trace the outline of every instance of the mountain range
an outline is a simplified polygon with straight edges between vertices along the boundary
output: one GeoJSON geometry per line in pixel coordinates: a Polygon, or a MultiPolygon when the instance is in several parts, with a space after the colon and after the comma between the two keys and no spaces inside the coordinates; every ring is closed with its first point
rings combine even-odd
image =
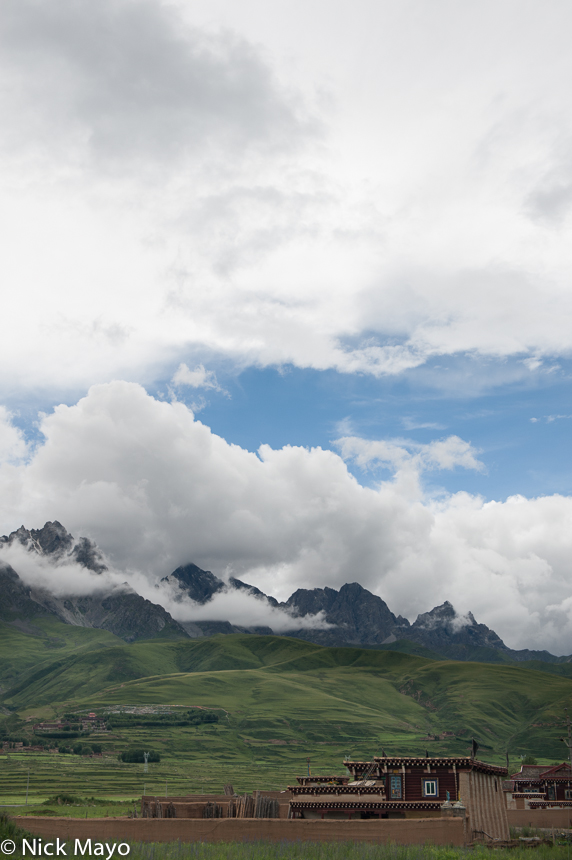
{"type": "MultiPolygon", "coordinates": [[[[244,590],[270,607],[279,608],[292,617],[292,627],[285,635],[327,646],[356,646],[400,651],[429,657],[497,663],[537,660],[546,663],[572,662],[572,657],[557,657],[546,651],[511,650],[493,630],[477,622],[471,613],[461,617],[448,601],[419,616],[413,623],[393,613],[382,599],[355,582],[345,584],[338,590],[331,588],[298,589],[284,602],[280,603],[254,586],[232,577],[227,582],[189,562],[162,579],[173,588],[176,600],[189,600],[206,607],[215,594],[227,590],[244,590]],[[328,625],[311,626],[311,617],[319,615],[328,625]]],[[[66,624],[107,630],[128,642],[157,638],[199,638],[216,634],[247,633],[271,636],[273,629],[264,626],[242,627],[220,617],[205,621],[177,621],[160,605],[144,598],[126,584],[111,590],[104,576],[88,596],[55,596],[45,588],[26,585],[15,570],[1,559],[2,548],[18,543],[29,552],[43,557],[56,567],[74,562],[97,575],[107,570],[103,553],[85,536],[75,540],[58,521],[46,523],[42,529],[28,530],[23,526],[9,535],[0,537],[0,620],[19,628],[23,632],[34,633],[34,618],[50,616],[66,624]]]]}

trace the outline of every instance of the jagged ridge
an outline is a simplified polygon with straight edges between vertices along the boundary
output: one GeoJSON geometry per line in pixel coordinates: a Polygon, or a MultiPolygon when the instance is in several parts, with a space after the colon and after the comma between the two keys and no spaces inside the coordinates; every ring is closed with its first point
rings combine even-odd
{"type": "MultiPolygon", "coordinates": [[[[536,660],[547,662],[565,662],[572,658],[558,658],[546,651],[512,650],[486,625],[478,623],[470,612],[464,617],[459,616],[449,601],[417,617],[413,624],[401,616],[396,616],[382,599],[355,582],[345,584],[338,590],[331,588],[297,589],[286,602],[280,603],[257,588],[233,577],[226,583],[211,572],[190,563],[178,568],[162,580],[173,587],[176,601],[188,599],[206,606],[218,592],[229,589],[246,591],[269,606],[282,609],[292,617],[292,628],[287,635],[324,645],[359,645],[387,647],[405,640],[449,659],[494,662],[536,660]],[[319,614],[326,619],[329,629],[318,629],[300,625],[296,620],[319,614]]],[[[217,634],[246,633],[272,635],[272,628],[263,626],[245,627],[233,624],[224,619],[178,622],[161,606],[143,598],[127,586],[107,592],[101,589],[90,596],[58,598],[43,590],[26,586],[8,564],[0,567],[0,586],[4,597],[0,610],[0,618],[8,621],[50,614],[69,624],[105,629],[128,641],[157,637],[202,637],[217,634]]],[[[58,521],[46,523],[42,529],[28,530],[23,526],[9,535],[0,537],[0,549],[17,541],[29,551],[46,556],[56,565],[74,562],[98,575],[108,569],[103,555],[94,542],[84,536],[75,540],[58,521]]]]}

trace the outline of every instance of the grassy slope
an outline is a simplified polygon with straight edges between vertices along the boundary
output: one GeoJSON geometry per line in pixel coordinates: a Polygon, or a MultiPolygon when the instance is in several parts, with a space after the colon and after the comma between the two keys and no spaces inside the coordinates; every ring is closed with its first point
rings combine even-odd
{"type": "Polygon", "coordinates": [[[514,666],[432,660],[398,651],[354,648],[324,648],[304,641],[282,637],[220,636],[207,640],[151,641],[128,644],[104,632],[42,622],[45,636],[28,637],[13,628],[0,627],[0,672],[19,672],[18,682],[3,700],[26,718],[79,708],[108,708],[114,705],[158,704],[220,708],[220,723],[191,726],[131,725],[96,738],[110,755],[97,759],[27,753],[6,755],[0,769],[0,797],[5,802],[22,802],[31,766],[30,793],[38,802],[58,790],[107,796],[137,796],[146,782],[148,792],[161,793],[167,780],[172,793],[217,790],[230,780],[240,792],[258,787],[283,788],[305,771],[308,756],[314,772],[339,772],[344,755],[363,759],[384,749],[389,753],[467,754],[471,736],[478,738],[483,759],[502,763],[507,747],[513,756],[530,753],[549,761],[562,760],[565,747],[557,741],[563,730],[564,705],[572,705],[572,682],[569,678],[514,666]],[[116,754],[131,745],[160,751],[163,760],[144,775],[142,765],[118,763],[116,754]],[[443,740],[426,740],[428,733],[453,732],[443,740]]]}
{"type": "Polygon", "coordinates": [[[269,636],[219,636],[207,640],[149,641],[128,645],[107,633],[59,625],[64,643],[50,659],[45,645],[16,631],[3,632],[10,647],[16,651],[20,637],[26,640],[16,659],[23,663],[36,655],[33,667],[20,673],[18,681],[6,695],[5,704],[32,716],[43,705],[52,705],[59,711],[78,705],[87,707],[150,703],[219,707],[227,713],[225,727],[232,727],[233,736],[205,735],[208,747],[231,748],[239,736],[251,743],[275,742],[290,743],[354,744],[361,737],[367,749],[384,745],[390,750],[422,750],[430,743],[434,751],[465,753],[468,740],[473,734],[489,754],[500,757],[506,749],[557,758],[563,754],[558,738],[562,732],[563,707],[572,703],[572,682],[569,678],[516,666],[430,660],[396,651],[353,648],[326,648],[299,640],[269,636]],[[427,742],[426,733],[453,732],[454,736],[440,742],[427,742]]]}
{"type": "Polygon", "coordinates": [[[26,627],[30,632],[24,632],[8,622],[0,622],[0,690],[6,690],[19,681],[24,673],[28,674],[32,671],[40,671],[66,659],[75,654],[80,654],[116,645],[125,645],[124,641],[108,631],[67,625],[48,618],[35,620],[26,627]]]}

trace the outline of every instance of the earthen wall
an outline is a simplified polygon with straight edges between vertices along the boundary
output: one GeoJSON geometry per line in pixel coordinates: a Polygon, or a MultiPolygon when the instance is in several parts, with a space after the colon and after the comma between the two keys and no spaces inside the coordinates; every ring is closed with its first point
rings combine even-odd
{"type": "Polygon", "coordinates": [[[568,828],[572,827],[572,808],[566,808],[562,809],[538,809],[534,810],[526,809],[509,809],[507,812],[508,823],[512,827],[553,828],[568,828]]]}
{"type": "Polygon", "coordinates": [[[467,811],[466,825],[467,829],[467,842],[478,837],[509,840],[509,829],[506,806],[501,783],[497,776],[473,770],[459,772],[459,796],[467,811]]]}
{"type": "Polygon", "coordinates": [[[15,819],[18,825],[44,840],[59,838],[66,841],[91,839],[98,842],[167,842],[179,840],[183,842],[224,842],[265,840],[274,842],[293,841],[329,842],[344,841],[378,843],[459,845],[464,845],[463,821],[459,819],[422,819],[367,821],[320,821],[265,819],[115,819],[108,818],[98,819],[41,818],[27,816],[15,819]]]}

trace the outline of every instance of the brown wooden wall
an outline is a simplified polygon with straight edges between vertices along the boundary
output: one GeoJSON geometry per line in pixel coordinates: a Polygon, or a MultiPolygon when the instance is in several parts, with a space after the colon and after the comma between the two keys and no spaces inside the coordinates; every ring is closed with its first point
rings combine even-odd
{"type": "Polygon", "coordinates": [[[457,801],[455,774],[451,768],[443,768],[431,767],[431,772],[427,773],[427,768],[420,767],[416,768],[406,768],[405,775],[402,770],[393,769],[382,775],[386,777],[386,791],[387,799],[390,799],[390,779],[391,775],[400,776],[405,782],[405,792],[401,799],[409,801],[436,800],[445,801],[447,791],[449,791],[451,802],[457,801]],[[422,784],[422,779],[438,779],[439,796],[429,798],[423,797],[422,784]]]}

